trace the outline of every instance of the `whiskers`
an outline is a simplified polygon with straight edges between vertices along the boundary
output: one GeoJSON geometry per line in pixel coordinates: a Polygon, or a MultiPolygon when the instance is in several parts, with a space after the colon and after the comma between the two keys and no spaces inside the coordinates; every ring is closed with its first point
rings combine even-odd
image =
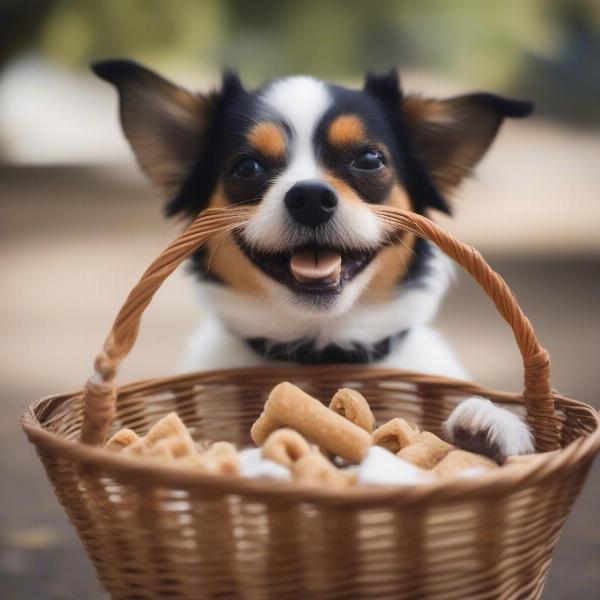
{"type": "Polygon", "coordinates": [[[214,256],[218,250],[219,250],[226,238],[226,236],[230,234],[230,231],[224,230],[212,239],[217,241],[210,253],[207,261],[206,268],[206,274],[208,275],[210,271],[211,264],[214,256]]]}

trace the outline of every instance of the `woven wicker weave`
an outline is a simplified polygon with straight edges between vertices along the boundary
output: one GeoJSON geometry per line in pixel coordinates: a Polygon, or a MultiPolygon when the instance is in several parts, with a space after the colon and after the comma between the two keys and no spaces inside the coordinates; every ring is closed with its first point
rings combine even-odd
{"type": "Polygon", "coordinates": [[[242,599],[446,599],[539,598],[559,535],[600,444],[598,412],[585,404],[559,396],[549,387],[549,359],[507,286],[475,250],[459,242],[422,216],[379,206],[373,209],[392,234],[407,230],[431,240],[468,271],[483,288],[512,329],[523,358],[526,385],[523,394],[500,392],[471,383],[416,373],[350,366],[297,367],[224,370],[145,381],[117,387],[112,384],[119,364],[135,344],[142,312],[173,269],[211,237],[239,226],[249,218],[250,209],[207,210],[149,268],[126,301],[95,364],[95,374],[81,391],[35,401],[22,417],[23,427],[37,450],[58,497],[73,522],[105,588],[117,599],[205,598],[242,599]],[[250,444],[249,431],[271,387],[282,380],[290,380],[325,401],[341,386],[358,388],[366,396],[379,423],[400,415],[437,434],[453,407],[465,397],[476,393],[527,416],[539,451],[561,449],[524,465],[499,469],[473,479],[453,479],[409,487],[357,487],[339,491],[233,477],[203,475],[185,468],[175,469],[108,452],[98,446],[115,430],[127,426],[142,434],[161,416],[175,410],[199,440],[228,440],[243,446],[250,444]]]}

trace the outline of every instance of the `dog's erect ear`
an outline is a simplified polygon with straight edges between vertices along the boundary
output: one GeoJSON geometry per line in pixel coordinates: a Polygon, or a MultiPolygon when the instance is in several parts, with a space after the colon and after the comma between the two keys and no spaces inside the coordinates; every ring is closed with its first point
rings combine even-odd
{"type": "MultiPolygon", "coordinates": [[[[172,207],[185,179],[205,153],[213,122],[223,93],[213,92],[205,95],[192,93],[170,82],[148,69],[134,62],[126,60],[108,60],[94,63],[91,68],[99,77],[114,85],[118,90],[121,122],[123,130],[142,168],[154,183],[161,188],[172,202],[167,209],[172,215],[184,207],[172,207]]],[[[230,77],[226,80],[229,87],[241,86],[239,79],[230,77]]]]}
{"type": "Polygon", "coordinates": [[[398,71],[392,68],[389,72],[383,74],[379,74],[371,72],[367,73],[363,89],[368,94],[376,98],[384,105],[395,112],[400,106],[402,98],[402,93],[398,71]]]}
{"type": "Polygon", "coordinates": [[[151,71],[131,61],[123,60],[109,60],[93,64],[92,69],[98,76],[114,85],[118,89],[120,117],[123,130],[142,168],[154,183],[171,196],[176,193],[181,182],[190,171],[200,151],[202,136],[206,132],[210,109],[210,98],[193,94],[173,84],[151,71]]]}
{"type": "Polygon", "coordinates": [[[491,144],[504,118],[509,117],[525,117],[531,113],[533,106],[530,102],[511,100],[487,93],[477,93],[440,100],[423,98],[419,96],[403,94],[396,69],[384,75],[367,74],[363,91],[380,100],[395,121],[394,125],[398,128],[398,141],[402,149],[406,150],[417,159],[418,167],[427,173],[435,189],[422,180],[417,183],[417,192],[426,197],[426,204],[447,212],[449,208],[443,196],[454,189],[481,159],[491,144]]]}
{"type": "Polygon", "coordinates": [[[443,194],[450,192],[468,175],[484,155],[494,139],[503,120],[508,117],[518,118],[527,116],[533,111],[533,105],[529,102],[506,99],[492,94],[484,93],[475,93],[442,100],[425,99],[418,96],[405,96],[402,101],[402,119],[410,138],[410,145],[417,158],[430,174],[437,189],[443,194]]]}

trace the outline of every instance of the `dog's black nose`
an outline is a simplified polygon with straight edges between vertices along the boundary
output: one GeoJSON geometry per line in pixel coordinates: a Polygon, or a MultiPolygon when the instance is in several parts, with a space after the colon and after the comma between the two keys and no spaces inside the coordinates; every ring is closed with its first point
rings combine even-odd
{"type": "Polygon", "coordinates": [[[325,182],[314,180],[306,180],[294,184],[286,194],[284,200],[287,208],[291,216],[297,221],[305,225],[312,227],[316,227],[324,223],[333,216],[337,206],[338,201],[334,190],[325,182]]]}

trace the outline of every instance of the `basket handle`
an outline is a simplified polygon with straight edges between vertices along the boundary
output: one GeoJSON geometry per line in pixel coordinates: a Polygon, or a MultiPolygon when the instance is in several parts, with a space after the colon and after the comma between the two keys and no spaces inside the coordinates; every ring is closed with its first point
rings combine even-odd
{"type": "MultiPolygon", "coordinates": [[[[211,238],[238,228],[248,221],[254,210],[250,206],[204,210],[187,229],[161,253],[145,272],[130,293],[115,319],[111,331],[94,363],[95,372],[86,383],[83,394],[83,416],[81,442],[96,445],[104,442],[116,410],[116,391],[114,380],[120,363],[129,353],[136,341],[143,312],[167,277],[186,259],[211,238]]],[[[407,231],[432,242],[467,271],[483,289],[494,303],[498,311],[512,329],[523,360],[524,370],[524,389],[523,396],[527,412],[527,420],[534,434],[538,451],[559,448],[559,430],[549,381],[550,363],[548,352],[540,345],[530,322],[524,314],[509,287],[499,275],[494,272],[477,250],[459,241],[427,218],[414,213],[385,206],[369,206],[391,235],[407,231]]]]}

